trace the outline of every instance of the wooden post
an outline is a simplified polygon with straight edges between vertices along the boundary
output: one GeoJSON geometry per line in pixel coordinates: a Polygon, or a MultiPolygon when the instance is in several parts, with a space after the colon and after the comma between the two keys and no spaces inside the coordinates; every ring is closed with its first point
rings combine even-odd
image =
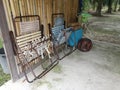
{"type": "Polygon", "coordinates": [[[5,10],[3,4],[3,0],[0,0],[0,28],[1,34],[3,38],[4,46],[5,51],[8,64],[10,71],[11,77],[14,83],[17,79],[18,81],[19,76],[18,78],[17,66],[16,65],[14,56],[12,46],[10,39],[9,32],[8,24],[6,19],[5,10]]]}

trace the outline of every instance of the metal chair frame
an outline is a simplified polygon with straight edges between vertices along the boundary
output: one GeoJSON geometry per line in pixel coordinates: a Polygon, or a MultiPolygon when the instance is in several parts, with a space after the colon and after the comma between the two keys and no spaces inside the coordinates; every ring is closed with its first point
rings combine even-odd
{"type": "MultiPolygon", "coordinates": [[[[44,38],[46,37],[43,34],[43,27],[41,30],[40,17],[37,15],[27,15],[29,16],[25,16],[15,17],[14,19],[15,35],[15,37],[12,31],[10,31],[10,35],[13,48],[14,53],[17,58],[18,59],[20,63],[19,64],[21,67],[25,77],[27,81],[27,82],[31,83],[37,79],[39,79],[45,75],[53,68],[59,63],[58,58],[55,54],[54,50],[53,49],[54,49],[53,44],[50,45],[50,43],[52,43],[50,39],[49,37],[44,38]],[[20,46],[18,39],[18,37],[21,43],[22,41],[23,40],[19,38],[21,37],[25,38],[25,36],[26,35],[27,39],[29,37],[29,33],[32,35],[32,33],[36,32],[37,31],[33,31],[26,34],[25,35],[19,34],[21,35],[19,36],[17,36],[16,30],[17,30],[16,25],[15,23],[20,21],[16,21],[16,19],[20,19],[20,20],[24,18],[30,18],[33,17],[38,18],[36,19],[40,22],[36,23],[39,24],[39,28],[38,32],[39,32],[41,36],[37,36],[39,37],[35,36],[37,37],[38,41],[36,41],[36,38],[31,39],[33,40],[28,40],[28,42],[26,42],[26,45],[20,46]],[[30,63],[36,60],[37,59],[42,62],[40,62],[40,63],[43,68],[42,64],[43,64],[42,61],[44,58],[42,56],[44,54],[45,54],[49,57],[46,58],[50,61],[50,63],[45,69],[44,67],[41,73],[38,75],[36,75],[30,63]],[[27,74],[27,72],[29,69],[30,71],[34,77],[32,80],[30,80],[27,74]],[[52,48],[52,54],[50,58],[49,52],[47,48],[46,50],[46,47],[50,49],[51,46],[52,48]],[[27,58],[29,58],[32,53],[33,55],[30,57],[34,56],[36,56],[30,60],[27,58]],[[52,57],[56,57],[54,61],[53,62],[52,58],[51,57],[52,57]],[[47,46],[45,47],[41,47],[40,45],[46,46],[45,45],[47,46]],[[41,55],[38,51],[42,52],[42,55],[41,55]],[[34,51],[34,54],[33,53],[34,51]]],[[[22,22],[21,20],[20,23],[22,22]]],[[[30,24],[30,21],[29,22],[30,24]]],[[[24,31],[24,28],[23,29],[24,31]]]]}
{"type": "Polygon", "coordinates": [[[54,18],[58,16],[62,16],[64,19],[64,14],[62,13],[56,13],[52,14],[52,25],[48,24],[51,36],[51,38],[53,42],[55,50],[55,53],[56,51],[59,58],[59,60],[61,60],[65,57],[69,55],[77,49],[74,47],[69,47],[67,44],[67,40],[69,36],[69,34],[67,37],[67,33],[72,32],[71,27],[69,28],[65,28],[65,22],[64,20],[64,25],[54,27],[54,18]],[[65,41],[61,43],[60,44],[58,39],[60,35],[61,33],[61,37],[66,39],[65,40],[65,41]],[[61,57],[60,56],[59,52],[60,54],[62,51],[64,55],[61,57]],[[66,53],[65,51],[68,50],[69,48],[69,52],[66,53]],[[60,27],[62,29],[57,29],[58,28],[60,27]],[[55,32],[54,28],[56,28],[56,30],[55,32]],[[58,35],[55,35],[56,33],[57,32],[58,35]],[[54,43],[57,42],[57,45],[54,43]],[[57,38],[55,37],[58,36],[57,38]],[[66,48],[63,48],[64,47],[66,48]],[[62,50],[59,50],[60,49],[62,50]]]}

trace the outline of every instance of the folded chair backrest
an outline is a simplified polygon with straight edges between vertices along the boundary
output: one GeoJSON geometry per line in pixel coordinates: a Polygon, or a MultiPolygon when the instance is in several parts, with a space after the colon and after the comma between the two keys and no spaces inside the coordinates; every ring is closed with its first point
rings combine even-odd
{"type": "Polygon", "coordinates": [[[20,32],[21,34],[33,32],[41,30],[40,29],[39,20],[34,20],[36,21],[32,21],[20,22],[20,32]]]}
{"type": "Polygon", "coordinates": [[[65,37],[63,33],[65,33],[63,31],[65,28],[64,15],[63,13],[56,13],[52,15],[52,27],[53,25],[52,30],[52,35],[54,43],[55,44],[61,44],[65,42],[65,37]],[[63,40],[63,38],[64,38],[64,39],[63,40]]]}
{"type": "Polygon", "coordinates": [[[61,25],[65,25],[64,14],[65,13],[53,13],[51,19],[52,17],[52,27],[61,25]]]}
{"type": "Polygon", "coordinates": [[[15,32],[15,36],[19,36],[29,34],[34,32],[41,31],[43,37],[43,26],[40,21],[40,17],[37,15],[29,15],[27,16],[18,16],[14,18],[14,22],[15,32]]]}

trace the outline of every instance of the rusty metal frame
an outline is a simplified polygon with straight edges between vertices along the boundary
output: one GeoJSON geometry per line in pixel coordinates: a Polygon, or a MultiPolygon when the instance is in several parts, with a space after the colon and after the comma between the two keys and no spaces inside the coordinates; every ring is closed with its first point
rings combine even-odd
{"type": "MultiPolygon", "coordinates": [[[[76,45],[75,48],[71,47],[68,48],[70,48],[70,52],[69,52],[65,54],[63,49],[64,56],[60,57],[59,54],[60,53],[56,50],[58,49],[63,45],[65,45],[66,47],[67,43],[66,41],[64,44],[56,46],[55,44],[54,46],[55,50],[54,53],[55,51],[58,57],[60,61],[61,60],[67,56],[68,56],[72,53],[77,49],[76,45]]],[[[54,17],[57,16],[61,16],[59,15],[63,16],[64,19],[64,13],[53,13],[51,19],[52,17],[52,26],[50,23],[48,24],[50,35],[50,37],[52,40],[53,41],[52,35],[53,36],[52,32],[52,28],[54,23],[54,17]]],[[[65,27],[65,20],[64,22],[64,29],[65,27]]],[[[66,33],[65,36],[66,38],[66,33]]]]}
{"type": "MultiPolygon", "coordinates": [[[[11,40],[13,48],[14,53],[18,60],[19,60],[21,67],[22,65],[22,70],[27,81],[27,82],[31,83],[37,79],[39,79],[45,75],[53,68],[59,63],[58,58],[58,56],[54,61],[50,59],[49,58],[50,62],[50,65],[46,66],[48,67],[44,69],[46,70],[43,70],[40,74],[36,76],[33,69],[30,65],[25,56],[18,45],[17,44],[16,40],[12,31],[10,31],[10,34],[9,32],[11,40]],[[25,69],[26,65],[29,67],[31,73],[33,74],[34,78],[35,79],[29,80],[29,79],[27,75],[28,71],[27,73],[28,70],[25,69]],[[22,59],[24,59],[24,62],[22,61],[20,56],[22,56],[22,59]]],[[[34,17],[38,17],[39,23],[40,21],[40,17],[37,15],[29,15],[27,16],[19,16],[14,18],[14,24],[15,26],[16,19],[21,18],[34,17]]],[[[37,54],[37,58],[40,59],[42,59],[40,57],[35,49],[35,47],[31,47],[31,51],[32,49],[33,51],[34,49],[37,54]]],[[[49,38],[44,41],[50,41],[52,39],[49,38]]],[[[42,38],[44,35],[43,34],[43,30],[41,32],[42,34],[42,38]]],[[[17,33],[14,34],[17,36],[17,33]]],[[[41,42],[38,43],[43,43],[43,41],[41,42]]],[[[16,26],[15,29],[16,31],[16,26]]],[[[30,41],[29,43],[31,43],[30,41]]],[[[54,54],[55,56],[55,53],[54,54]]]]}

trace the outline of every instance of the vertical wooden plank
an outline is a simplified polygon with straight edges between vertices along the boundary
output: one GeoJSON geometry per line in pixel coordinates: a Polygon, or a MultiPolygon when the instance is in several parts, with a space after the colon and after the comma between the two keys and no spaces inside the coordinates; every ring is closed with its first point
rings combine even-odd
{"type": "Polygon", "coordinates": [[[66,26],[69,26],[69,24],[75,22],[76,20],[77,11],[78,7],[78,0],[64,0],[64,12],[65,16],[66,26]]]}
{"type": "MultiPolygon", "coordinates": [[[[23,0],[25,11],[25,15],[28,15],[28,11],[27,0],[23,0]]],[[[27,20],[27,19],[26,18],[26,20],[27,20]]]]}
{"type": "Polygon", "coordinates": [[[73,7],[70,6],[73,6],[73,2],[75,1],[71,0],[70,0],[69,9],[70,10],[69,15],[70,15],[68,20],[68,24],[71,23],[72,23],[72,22],[73,16],[72,18],[73,12],[73,7]]]}
{"type": "Polygon", "coordinates": [[[52,8],[51,4],[51,0],[45,0],[45,4],[44,7],[45,13],[44,11],[46,19],[44,19],[45,21],[45,26],[46,30],[45,28],[45,34],[48,35],[49,34],[48,23],[50,23],[52,11],[51,10],[51,6],[52,8]]]}
{"type": "Polygon", "coordinates": [[[50,23],[51,23],[51,19],[52,11],[52,0],[48,0],[47,11],[47,22],[50,23]]]}
{"type": "MultiPolygon", "coordinates": [[[[18,4],[20,3],[18,1],[20,0],[10,0],[12,9],[13,14],[13,18],[17,17],[15,16],[20,16],[20,9],[18,8],[20,8],[18,4]]],[[[17,36],[21,35],[20,34],[20,31],[18,23],[15,24],[17,24],[16,27],[17,28],[15,32],[16,32],[17,36]]]]}
{"type": "Polygon", "coordinates": [[[11,11],[9,5],[8,0],[3,0],[5,11],[8,24],[9,22],[8,26],[10,30],[14,31],[12,19],[11,15],[11,11]],[[9,7],[6,7],[7,6],[9,7]]]}
{"type": "Polygon", "coordinates": [[[11,0],[10,1],[10,5],[12,10],[13,18],[18,15],[19,15],[18,5],[17,1],[11,0]]]}
{"type": "Polygon", "coordinates": [[[37,0],[34,0],[34,7],[35,11],[34,9],[34,15],[38,15],[37,12],[38,12],[37,7],[37,0]]]}
{"type": "Polygon", "coordinates": [[[65,0],[64,1],[64,12],[66,24],[66,28],[68,26],[68,22],[69,18],[67,17],[70,17],[69,14],[70,9],[69,8],[70,4],[69,6],[70,2],[71,1],[65,0]]]}
{"type": "Polygon", "coordinates": [[[63,13],[63,6],[64,8],[63,0],[58,0],[57,4],[58,2],[58,13],[63,13]]]}
{"type": "Polygon", "coordinates": [[[78,0],[74,0],[73,4],[72,13],[72,19],[73,17],[72,22],[73,22],[77,21],[76,20],[78,8],[78,0]]]}
{"type": "Polygon", "coordinates": [[[58,4],[59,0],[56,0],[55,5],[55,13],[59,13],[59,7],[58,9],[59,4],[59,2],[58,4]]]}
{"type": "Polygon", "coordinates": [[[1,11],[0,17],[0,21],[1,19],[0,24],[0,29],[2,37],[3,37],[4,47],[7,59],[8,65],[10,69],[10,72],[12,80],[15,81],[19,78],[18,75],[17,69],[16,65],[13,51],[11,43],[9,34],[9,30],[7,22],[5,15],[5,10],[3,4],[3,0],[0,0],[0,13],[1,11]]]}
{"type": "MultiPolygon", "coordinates": [[[[34,2],[33,4],[34,0],[30,0],[30,4],[31,6],[30,11],[31,9],[31,15],[34,15],[34,2]]],[[[33,19],[33,18],[32,17],[32,19],[33,19]]]]}
{"type": "Polygon", "coordinates": [[[55,0],[52,0],[52,13],[55,13],[55,0]]]}
{"type": "Polygon", "coordinates": [[[44,27],[44,33],[46,36],[48,32],[46,31],[48,31],[47,24],[47,9],[46,11],[47,6],[46,8],[48,2],[46,1],[48,0],[41,0],[43,1],[42,6],[43,4],[42,8],[43,12],[43,16],[44,20],[43,19],[44,27]]]}
{"type": "Polygon", "coordinates": [[[27,5],[28,9],[27,13],[28,11],[28,15],[30,15],[30,6],[29,2],[31,1],[27,0],[27,5]]]}
{"type": "Polygon", "coordinates": [[[43,24],[45,23],[42,21],[44,21],[43,14],[43,10],[42,6],[43,0],[38,0],[38,6],[39,14],[41,21],[42,25],[43,24]]]}

